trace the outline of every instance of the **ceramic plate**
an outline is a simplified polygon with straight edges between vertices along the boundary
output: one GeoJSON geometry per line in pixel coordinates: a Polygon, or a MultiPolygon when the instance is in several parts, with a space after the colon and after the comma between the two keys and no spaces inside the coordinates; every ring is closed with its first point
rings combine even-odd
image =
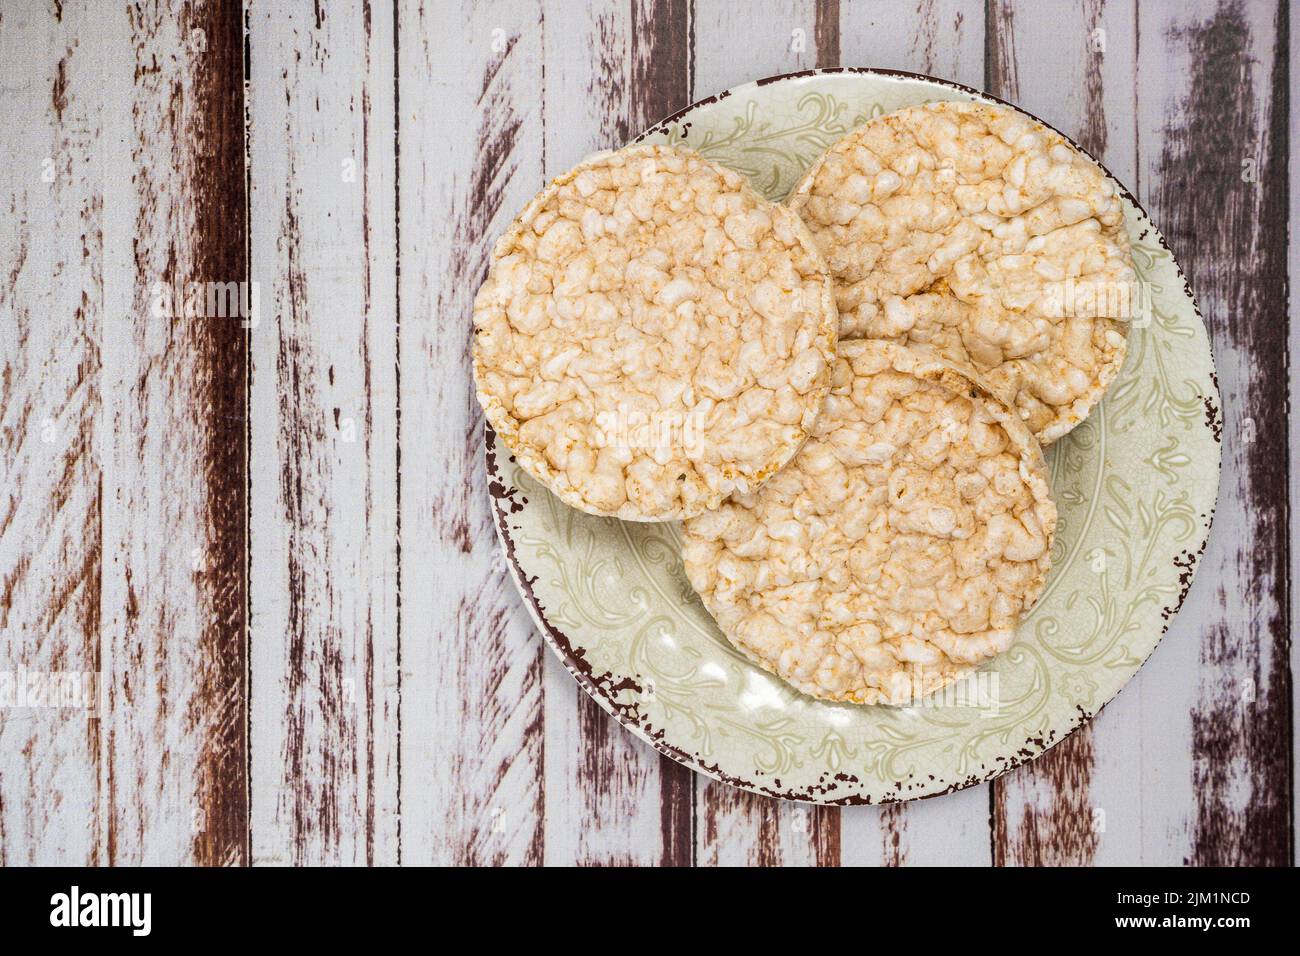
{"type": "MultiPolygon", "coordinates": [[[[1058,743],[1118,693],[1151,653],[1186,594],[1210,527],[1218,485],[1221,414],[1207,334],[1179,268],[1146,213],[1129,198],[1125,211],[1141,288],[1125,368],[1099,408],[1047,455],[1060,518],[1049,583],[1011,650],[946,690],[906,708],[836,705],[807,698],[746,660],[725,640],[689,586],[680,561],[680,530],[676,524],[634,524],[586,515],[563,505],[524,473],[488,434],[488,469],[497,525],[511,570],[547,642],[591,696],[632,732],[686,765],[728,783],[772,796],[834,804],[875,803],[933,795],[990,780],[1058,743]]],[[[642,140],[686,145],[744,174],[769,198],[781,199],[821,151],[858,123],[896,108],[938,100],[989,99],[974,91],[918,75],[839,69],[760,80],[695,104],[646,133],[642,140]]]]}

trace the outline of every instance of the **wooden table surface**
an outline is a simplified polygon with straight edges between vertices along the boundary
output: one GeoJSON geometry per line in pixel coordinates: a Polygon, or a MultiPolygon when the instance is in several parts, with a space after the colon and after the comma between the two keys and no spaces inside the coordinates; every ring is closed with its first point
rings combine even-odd
{"type": "Polygon", "coordinates": [[[1288,0],[798,0],[261,2],[0,2],[0,675],[100,673],[99,710],[0,706],[0,862],[24,863],[1291,864],[1294,848],[1290,481],[1300,420],[1289,422],[1288,223],[1300,205],[1289,191],[1290,15],[1288,0]],[[689,102],[764,75],[839,64],[900,68],[952,79],[1012,100],[1078,139],[1136,193],[1168,238],[1193,287],[1213,340],[1225,417],[1222,487],[1211,541],[1183,610],[1139,676],[1096,720],[1035,762],[986,786],[923,802],[841,810],[771,802],[692,775],[613,725],[542,646],[499,557],[484,484],[482,421],[469,380],[470,305],[492,241],[541,184],[594,149],[618,145],[689,102]],[[243,322],[187,291],[250,282],[258,305],[243,322]]]}

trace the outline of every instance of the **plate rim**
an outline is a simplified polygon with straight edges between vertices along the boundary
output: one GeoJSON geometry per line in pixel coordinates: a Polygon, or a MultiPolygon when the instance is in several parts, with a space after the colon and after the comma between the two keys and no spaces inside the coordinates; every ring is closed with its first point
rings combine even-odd
{"type": "Polygon", "coordinates": [[[920,73],[885,68],[840,66],[774,74],[741,84],[693,102],[658,121],[624,145],[634,145],[657,133],[666,133],[674,123],[694,110],[747,91],[778,83],[825,75],[860,74],[934,84],[1007,107],[1052,130],[1095,163],[1151,226],[1161,248],[1167,251],[1185,293],[1204,331],[1211,370],[1205,399],[1213,408],[1213,421],[1206,424],[1216,444],[1214,494],[1199,543],[1189,550],[1192,563],[1180,575],[1180,592],[1172,607],[1163,609],[1161,630],[1148,652],[1119,690],[1090,713],[1078,706],[1068,724],[1050,740],[1034,739],[982,775],[974,774],[931,793],[892,796],[877,800],[857,792],[829,799],[804,791],[783,791],[727,773],[716,763],[712,764],[665,741],[665,730],[650,733],[628,713],[632,708],[614,701],[611,694],[643,689],[628,677],[607,691],[595,677],[581,649],[576,650],[566,634],[550,622],[517,558],[515,546],[506,527],[507,515],[524,507],[514,499],[515,489],[504,483],[498,455],[509,450],[498,446],[496,432],[483,420],[487,485],[493,524],[507,569],[531,617],[547,645],[586,694],[623,727],[662,754],[704,776],[748,792],[795,803],[828,806],[882,805],[935,798],[990,782],[1044,755],[1091,721],[1127,689],[1161,643],[1189,595],[1211,535],[1221,490],[1223,449],[1222,437],[1223,413],[1212,340],[1194,292],[1164,234],[1134,194],[1100,160],[1065,133],[1014,103],[958,82],[920,73]]]}

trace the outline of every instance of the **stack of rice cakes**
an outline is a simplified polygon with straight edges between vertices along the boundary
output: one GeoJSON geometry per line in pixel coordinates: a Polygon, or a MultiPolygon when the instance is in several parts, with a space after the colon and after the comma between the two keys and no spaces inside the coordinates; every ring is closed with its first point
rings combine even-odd
{"type": "Polygon", "coordinates": [[[525,470],[575,509],[634,521],[684,520],[684,561],[690,581],[730,642],[755,662],[811,697],[864,704],[905,704],[946,685],[1008,648],[1044,586],[1057,521],[1041,447],[1069,432],[1098,403],[1124,361],[1126,318],[1095,293],[1077,310],[1066,293],[1133,283],[1120,199],[1102,170],[1055,133],[1007,107],[951,102],[908,108],[874,119],[829,148],[782,205],[763,200],[740,176],[684,149],[642,145],[592,157],[550,184],[520,215],[499,242],[474,309],[476,387],[488,420],[525,470]]]}

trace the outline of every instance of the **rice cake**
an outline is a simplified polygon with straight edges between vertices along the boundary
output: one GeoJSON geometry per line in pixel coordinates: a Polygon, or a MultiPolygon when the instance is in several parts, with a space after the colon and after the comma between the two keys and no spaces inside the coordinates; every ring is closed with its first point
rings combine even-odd
{"type": "Polygon", "coordinates": [[[791,464],[755,493],[734,496],[719,508],[684,523],[684,561],[688,577],[728,640],[757,663],[814,698],[869,704],[903,704],[938,689],[1012,645],[1019,620],[1033,606],[1045,582],[1057,517],[1040,448],[1019,418],[966,370],[930,355],[885,341],[841,341],[825,410],[808,442],[791,464]]]}
{"type": "Polygon", "coordinates": [[[871,120],[834,144],[793,190],[788,204],[807,222],[834,276],[843,337],[871,337],[930,347],[949,359],[973,364],[988,384],[1017,411],[1044,445],[1056,440],[1082,421],[1120,370],[1137,292],[1120,196],[1102,170],[1058,134],[1012,109],[971,102],[944,102],[906,108],[871,120]]]}
{"type": "Polygon", "coordinates": [[[493,428],[527,471],[574,508],[631,521],[687,518],[717,505],[728,493],[753,490],[794,456],[817,418],[827,390],[838,322],[829,275],[807,229],[793,212],[758,195],[741,176],[687,150],[647,144],[591,157],[550,184],[525,209],[494,248],[490,272],[475,301],[473,360],[478,397],[493,428]]]}

